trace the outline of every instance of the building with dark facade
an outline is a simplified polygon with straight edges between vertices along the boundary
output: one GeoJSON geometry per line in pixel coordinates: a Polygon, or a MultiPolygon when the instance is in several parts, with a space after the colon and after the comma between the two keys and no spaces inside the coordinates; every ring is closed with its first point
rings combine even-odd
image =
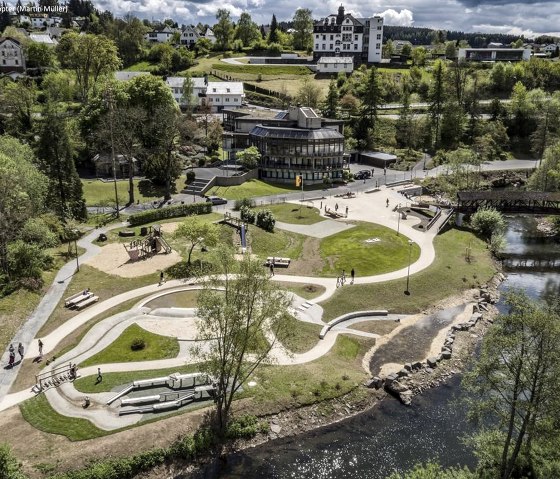
{"type": "Polygon", "coordinates": [[[235,159],[235,153],[252,145],[256,146],[261,154],[259,169],[259,178],[266,181],[282,183],[294,183],[296,176],[301,175],[305,184],[321,184],[326,177],[334,181],[341,180],[346,162],[344,151],[343,121],[324,119],[318,116],[312,108],[298,107],[290,107],[289,111],[275,112],[268,110],[240,109],[224,110],[224,150],[229,161],[235,159]]]}

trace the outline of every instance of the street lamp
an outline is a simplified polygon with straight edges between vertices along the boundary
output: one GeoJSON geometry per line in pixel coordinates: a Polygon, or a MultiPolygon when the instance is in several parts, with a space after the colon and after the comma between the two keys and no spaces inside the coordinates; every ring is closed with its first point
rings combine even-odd
{"type": "Polygon", "coordinates": [[[412,245],[415,243],[411,240],[408,240],[409,248],[409,258],[408,262],[407,279],[405,294],[410,295],[409,287],[410,269],[411,263],[411,259],[412,245]]]}
{"type": "Polygon", "coordinates": [[[400,229],[400,225],[401,213],[399,209],[400,209],[401,204],[399,203],[397,206],[398,223],[397,232],[397,236],[399,236],[400,229]]]}
{"type": "Polygon", "coordinates": [[[79,260],[78,249],[77,242],[77,238],[79,233],[78,230],[74,229],[75,230],[72,230],[74,237],[75,248],[76,260],[77,272],[80,271],[79,260]]]}
{"type": "Polygon", "coordinates": [[[424,149],[424,156],[423,169],[425,172],[426,168],[426,161],[427,151],[428,150],[424,149]]]}

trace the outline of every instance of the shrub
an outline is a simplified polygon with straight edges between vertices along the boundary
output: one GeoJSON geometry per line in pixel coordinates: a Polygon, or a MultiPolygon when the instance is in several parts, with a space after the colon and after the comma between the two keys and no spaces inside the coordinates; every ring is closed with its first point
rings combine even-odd
{"type": "Polygon", "coordinates": [[[250,208],[246,206],[242,206],[240,209],[240,214],[241,220],[250,224],[254,224],[256,216],[255,211],[250,208]]]}
{"type": "Polygon", "coordinates": [[[275,219],[271,211],[267,210],[261,210],[257,212],[256,219],[256,225],[266,231],[273,232],[275,224],[275,219]]]}
{"type": "Polygon", "coordinates": [[[43,248],[47,248],[57,246],[60,242],[57,234],[51,230],[48,224],[41,218],[30,218],[24,225],[21,231],[21,238],[24,242],[36,244],[43,248]]]}
{"type": "Polygon", "coordinates": [[[196,179],[196,175],[194,171],[190,170],[186,172],[186,184],[190,184],[191,183],[196,179]]]}
{"type": "Polygon", "coordinates": [[[206,202],[204,203],[184,204],[146,211],[131,215],[128,220],[130,225],[134,226],[170,218],[198,215],[210,213],[212,210],[212,206],[210,202],[206,202]]]}
{"type": "Polygon", "coordinates": [[[241,207],[245,206],[249,208],[253,208],[257,205],[256,204],[254,200],[250,198],[242,198],[244,199],[235,200],[234,207],[234,211],[238,211],[242,208],[241,207]]]}
{"type": "Polygon", "coordinates": [[[173,279],[184,279],[203,275],[208,274],[212,272],[212,264],[207,262],[197,259],[188,264],[186,261],[178,263],[166,269],[165,271],[168,276],[173,279]]]}
{"type": "Polygon", "coordinates": [[[144,349],[146,347],[146,343],[144,339],[142,338],[136,338],[134,339],[133,339],[130,346],[131,350],[135,351],[139,351],[144,349]]]}
{"type": "Polygon", "coordinates": [[[323,183],[326,188],[328,188],[332,186],[333,182],[331,178],[326,177],[324,178],[323,179],[323,183]]]}
{"type": "Polygon", "coordinates": [[[242,438],[247,439],[253,437],[260,432],[268,432],[268,424],[264,422],[259,422],[256,416],[250,415],[245,415],[238,418],[233,419],[228,426],[226,437],[230,439],[240,439],[242,438]]]}
{"type": "Polygon", "coordinates": [[[505,230],[506,224],[502,214],[494,208],[481,208],[472,215],[470,222],[472,228],[480,235],[488,240],[495,234],[500,234],[505,230]]]}

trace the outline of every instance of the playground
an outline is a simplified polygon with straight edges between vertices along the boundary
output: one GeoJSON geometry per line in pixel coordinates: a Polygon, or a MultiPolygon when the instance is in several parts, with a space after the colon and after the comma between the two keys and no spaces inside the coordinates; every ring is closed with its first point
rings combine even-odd
{"type": "MultiPolygon", "coordinates": [[[[251,386],[245,384],[239,398],[252,398],[249,406],[241,400],[238,407],[252,413],[267,412],[314,403],[351,392],[367,379],[370,371],[361,359],[378,344],[390,343],[404,329],[427,317],[422,311],[448,291],[449,286],[466,288],[463,281],[445,277],[440,288],[432,288],[431,272],[445,272],[465,265],[460,252],[453,252],[453,245],[470,241],[468,233],[442,242],[436,227],[426,232],[414,228],[421,220],[411,215],[403,219],[393,207],[405,201],[397,191],[386,189],[376,193],[311,201],[301,224],[297,220],[298,202],[276,208],[287,222],[277,221],[275,233],[265,232],[252,225],[246,230],[248,254],[256,254],[263,263],[279,262],[272,280],[279,282],[292,300],[289,312],[297,340],[289,344],[274,344],[270,361],[251,378],[251,386]],[[298,262],[312,259],[317,275],[301,275],[298,262]],[[346,269],[347,280],[351,269],[357,270],[355,281],[336,285],[340,269],[346,269]],[[414,289],[412,298],[403,295],[405,280],[410,275],[414,289]],[[326,212],[337,209],[346,213],[344,218],[328,219],[326,212]],[[436,257],[434,242],[445,247],[446,260],[436,257]],[[408,316],[396,308],[405,300],[408,316]],[[348,322],[346,314],[358,311],[357,317],[348,322]],[[407,303],[414,299],[420,303],[416,310],[407,303]],[[430,291],[429,304],[422,299],[430,291]],[[425,277],[422,284],[414,280],[425,277]]],[[[164,440],[159,427],[148,423],[170,424],[169,414],[190,412],[185,428],[195,427],[200,418],[196,410],[212,403],[212,378],[195,379],[200,371],[193,348],[197,342],[196,300],[199,286],[180,280],[169,280],[162,285],[150,281],[112,295],[83,310],[66,312],[65,319],[41,336],[45,358],[55,358],[48,366],[39,365],[35,388],[20,388],[0,397],[0,428],[15,420],[13,406],[20,405],[25,421],[42,431],[37,444],[44,444],[45,433],[64,434],[72,440],[99,438],[115,432],[132,441],[135,435],[126,429],[140,425],[158,437],[154,444],[164,440]],[[144,356],[128,349],[132,336],[148,338],[165,346],[144,350],[144,356]],[[165,355],[154,352],[166,348],[165,355]],[[102,381],[97,379],[101,367],[102,381]]],[[[114,232],[103,230],[109,239],[100,247],[93,244],[100,232],[93,233],[79,244],[90,253],[83,263],[110,275],[131,279],[151,274],[182,261],[181,247],[171,236],[180,222],[167,222],[156,228],[149,224],[144,235],[135,230],[132,238],[117,238],[114,232]]],[[[221,236],[241,248],[241,224],[232,211],[230,216],[222,217],[221,236]]],[[[441,348],[442,336],[436,329],[418,358],[441,348]]],[[[33,360],[38,354],[37,338],[26,347],[26,359],[33,360]]],[[[474,279],[482,264],[473,263],[474,279]]],[[[16,452],[26,453],[17,444],[16,452]]],[[[207,221],[217,222],[214,214],[207,221]]],[[[117,444],[107,437],[107,444],[117,444]]],[[[88,285],[95,292],[96,284],[88,285]]]]}

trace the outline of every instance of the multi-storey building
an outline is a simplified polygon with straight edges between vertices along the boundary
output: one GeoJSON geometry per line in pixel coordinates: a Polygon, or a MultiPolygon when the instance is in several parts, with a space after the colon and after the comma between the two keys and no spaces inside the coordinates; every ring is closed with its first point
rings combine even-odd
{"type": "Polygon", "coordinates": [[[344,149],[343,121],[320,118],[313,109],[304,107],[290,107],[288,111],[277,112],[248,109],[224,109],[224,149],[229,160],[235,158],[235,153],[251,145],[256,146],[261,154],[259,169],[259,177],[265,181],[284,183],[294,183],[296,176],[302,175],[304,184],[321,184],[326,177],[335,181],[342,179],[345,164],[344,149]]]}
{"type": "Polygon", "coordinates": [[[18,40],[8,37],[0,38],[0,72],[6,73],[19,72],[25,72],[25,59],[22,46],[18,40]]]}
{"type": "Polygon", "coordinates": [[[379,16],[374,16],[370,18],[356,18],[350,14],[345,14],[344,7],[340,6],[337,14],[330,15],[315,24],[313,33],[314,49],[314,61],[326,56],[352,56],[355,64],[370,63],[380,63],[382,56],[383,28],[383,18],[379,16]]]}

